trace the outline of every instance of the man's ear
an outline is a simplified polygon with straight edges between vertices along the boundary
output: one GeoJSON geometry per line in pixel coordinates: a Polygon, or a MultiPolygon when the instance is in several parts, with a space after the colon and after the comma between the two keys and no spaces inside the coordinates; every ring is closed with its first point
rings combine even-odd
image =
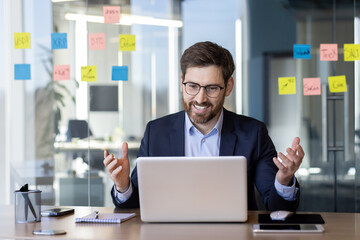
{"type": "Polygon", "coordinates": [[[233,77],[230,77],[227,83],[225,91],[226,96],[229,96],[232,90],[234,85],[234,81],[233,77]]]}

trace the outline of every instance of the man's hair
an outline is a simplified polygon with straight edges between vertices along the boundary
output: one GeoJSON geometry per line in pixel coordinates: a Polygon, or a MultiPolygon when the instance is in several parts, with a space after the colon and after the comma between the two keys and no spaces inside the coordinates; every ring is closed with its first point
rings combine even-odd
{"type": "Polygon", "coordinates": [[[183,79],[185,79],[186,70],[191,67],[205,67],[215,65],[221,68],[223,78],[225,82],[225,87],[228,81],[228,80],[232,75],[235,69],[234,61],[230,52],[226,49],[210,41],[204,42],[199,42],[193,45],[184,51],[180,61],[181,71],[183,75],[183,79]]]}

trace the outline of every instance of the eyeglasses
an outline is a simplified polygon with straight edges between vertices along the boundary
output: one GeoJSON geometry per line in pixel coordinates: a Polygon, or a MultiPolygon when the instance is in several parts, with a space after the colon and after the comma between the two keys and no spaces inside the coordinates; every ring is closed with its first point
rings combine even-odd
{"type": "Polygon", "coordinates": [[[211,98],[215,98],[219,96],[220,92],[220,91],[224,89],[225,88],[217,85],[210,85],[202,86],[196,83],[191,82],[187,82],[182,84],[185,86],[185,90],[187,94],[194,96],[195,96],[199,93],[201,88],[203,87],[205,90],[207,96],[211,98]]]}

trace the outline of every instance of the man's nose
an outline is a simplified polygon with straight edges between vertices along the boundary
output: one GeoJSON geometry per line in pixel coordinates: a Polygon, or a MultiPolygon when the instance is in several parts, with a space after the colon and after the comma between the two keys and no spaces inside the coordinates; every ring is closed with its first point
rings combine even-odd
{"type": "Polygon", "coordinates": [[[199,103],[206,102],[207,98],[207,96],[206,91],[204,87],[201,87],[198,93],[195,98],[195,100],[199,103]]]}

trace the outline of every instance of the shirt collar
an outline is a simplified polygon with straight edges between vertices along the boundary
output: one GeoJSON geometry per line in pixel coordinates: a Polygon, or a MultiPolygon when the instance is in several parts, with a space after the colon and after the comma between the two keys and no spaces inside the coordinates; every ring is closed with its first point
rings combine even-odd
{"type": "MultiPolygon", "coordinates": [[[[192,123],[189,117],[187,112],[185,112],[185,128],[187,132],[191,135],[193,134],[196,129],[198,131],[194,125],[192,123]]],[[[223,108],[217,122],[214,127],[209,133],[209,134],[214,131],[215,128],[218,133],[218,136],[219,134],[220,136],[222,127],[223,121],[223,108]]]]}

